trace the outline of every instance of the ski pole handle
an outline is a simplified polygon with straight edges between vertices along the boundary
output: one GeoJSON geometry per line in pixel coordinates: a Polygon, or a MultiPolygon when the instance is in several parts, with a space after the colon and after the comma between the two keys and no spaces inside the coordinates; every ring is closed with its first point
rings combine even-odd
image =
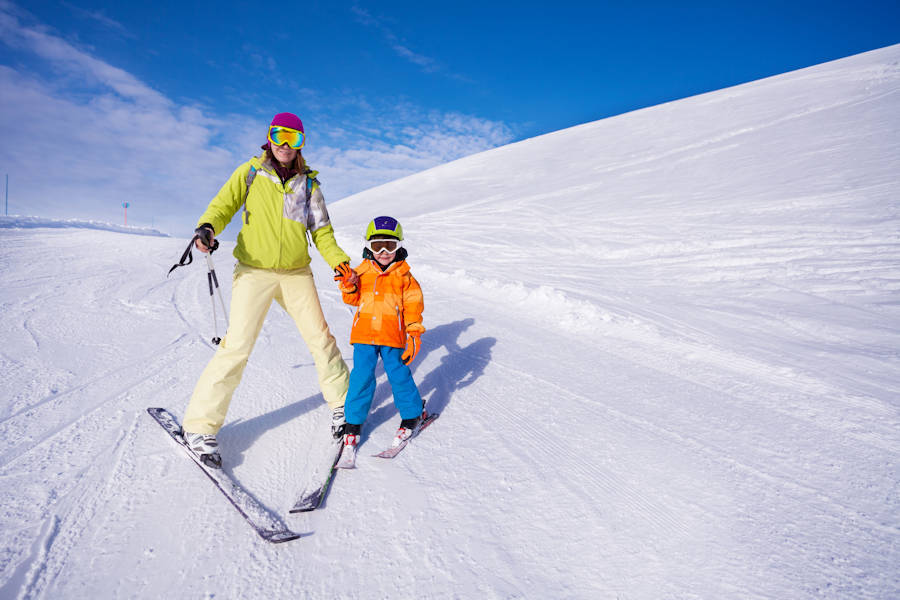
{"type": "Polygon", "coordinates": [[[218,243],[215,239],[215,232],[211,225],[207,224],[203,224],[195,229],[195,238],[199,241],[198,248],[203,252],[211,252],[218,248],[218,243]]]}

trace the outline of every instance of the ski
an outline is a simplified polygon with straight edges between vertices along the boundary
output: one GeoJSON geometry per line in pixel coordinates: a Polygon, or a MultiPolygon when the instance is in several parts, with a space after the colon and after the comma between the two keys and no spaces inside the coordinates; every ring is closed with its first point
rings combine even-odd
{"type": "Polygon", "coordinates": [[[197,455],[190,450],[183,439],[181,427],[175,417],[167,409],[150,407],[146,410],[153,418],[185,452],[216,486],[230,503],[264,540],[274,543],[281,543],[299,538],[302,535],[289,530],[284,523],[244,490],[240,486],[236,481],[221,469],[212,468],[203,464],[197,455]]]}
{"type": "Polygon", "coordinates": [[[343,447],[342,437],[332,441],[324,461],[314,473],[305,490],[300,494],[300,498],[288,512],[292,513],[307,512],[317,509],[327,494],[337,469],[337,464],[340,460],[343,447]]]}
{"type": "MultiPolygon", "coordinates": [[[[345,445],[342,451],[340,459],[335,466],[336,469],[355,469],[356,458],[358,447],[355,445],[345,445]]],[[[357,437],[357,444],[358,442],[358,435],[357,437]]]]}
{"type": "Polygon", "coordinates": [[[433,413],[426,416],[426,417],[414,431],[412,435],[397,446],[393,446],[383,451],[373,455],[375,457],[391,459],[397,456],[408,444],[414,438],[437,419],[440,413],[433,413]]]}

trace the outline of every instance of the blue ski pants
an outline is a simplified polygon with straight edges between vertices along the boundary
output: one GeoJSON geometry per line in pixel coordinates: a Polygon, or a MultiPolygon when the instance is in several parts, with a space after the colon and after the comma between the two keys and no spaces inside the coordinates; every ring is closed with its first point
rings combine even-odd
{"type": "Polygon", "coordinates": [[[394,403],[402,419],[416,418],[422,414],[423,402],[410,370],[401,360],[404,349],[385,346],[356,343],[354,347],[354,363],[350,374],[349,385],[344,408],[346,423],[362,425],[370,410],[376,388],[375,369],[380,355],[383,362],[385,371],[393,393],[394,403]]]}

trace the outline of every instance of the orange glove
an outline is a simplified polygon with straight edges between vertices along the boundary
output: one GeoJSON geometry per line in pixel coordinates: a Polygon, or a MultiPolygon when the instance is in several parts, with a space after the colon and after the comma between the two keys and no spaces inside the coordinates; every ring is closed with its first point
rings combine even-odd
{"type": "Polygon", "coordinates": [[[356,272],[351,268],[347,262],[345,262],[338,265],[334,270],[334,281],[339,282],[339,286],[341,290],[348,293],[352,293],[356,291],[359,278],[356,272]]]}
{"type": "Polygon", "coordinates": [[[413,331],[408,333],[407,341],[404,353],[400,356],[404,364],[409,365],[414,359],[418,353],[421,345],[421,332],[413,331]]]}

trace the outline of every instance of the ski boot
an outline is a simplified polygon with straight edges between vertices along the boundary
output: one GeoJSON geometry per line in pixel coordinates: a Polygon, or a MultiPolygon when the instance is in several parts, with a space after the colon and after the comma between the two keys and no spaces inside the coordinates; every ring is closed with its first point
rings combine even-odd
{"type": "Polygon", "coordinates": [[[344,428],[343,445],[341,456],[336,468],[349,469],[355,468],[355,464],[360,436],[361,425],[346,424],[344,428]]]}
{"type": "Polygon", "coordinates": [[[418,417],[410,419],[403,419],[392,441],[392,447],[395,448],[407,441],[417,433],[422,423],[427,417],[427,413],[423,409],[423,413],[418,417]]]}
{"type": "Polygon", "coordinates": [[[183,437],[189,449],[197,455],[202,463],[210,468],[221,469],[222,465],[222,460],[218,448],[218,443],[215,435],[211,434],[206,434],[183,432],[183,437]]]}
{"type": "Polygon", "coordinates": [[[341,439],[344,433],[344,429],[346,424],[343,405],[342,407],[333,408],[331,426],[331,431],[332,435],[335,440],[341,439]]]}

